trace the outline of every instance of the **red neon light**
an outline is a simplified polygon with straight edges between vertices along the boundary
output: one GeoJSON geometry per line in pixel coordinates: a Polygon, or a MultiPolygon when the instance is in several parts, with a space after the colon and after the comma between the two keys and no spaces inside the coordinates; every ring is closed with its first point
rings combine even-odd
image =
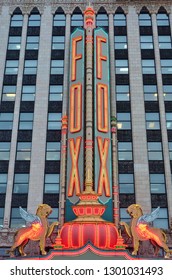
{"type": "Polygon", "coordinates": [[[64,249],[73,248],[77,249],[81,247],[85,244],[89,242],[90,242],[95,246],[99,248],[109,249],[113,249],[114,247],[117,243],[118,237],[118,233],[116,228],[113,224],[109,223],[100,223],[100,222],[96,224],[89,222],[85,223],[68,223],[63,226],[61,230],[61,234],[62,244],[64,245],[64,249]]]}

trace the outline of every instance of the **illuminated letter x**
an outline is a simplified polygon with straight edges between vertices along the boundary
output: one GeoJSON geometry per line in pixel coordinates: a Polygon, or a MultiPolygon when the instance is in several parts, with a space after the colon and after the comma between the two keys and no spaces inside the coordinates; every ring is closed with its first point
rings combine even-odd
{"type": "Polygon", "coordinates": [[[98,183],[98,195],[102,195],[103,191],[103,187],[105,191],[105,194],[108,198],[110,195],[110,186],[108,174],[107,167],[106,165],[107,161],[109,145],[110,140],[106,138],[105,138],[103,143],[102,137],[97,137],[98,148],[99,152],[100,160],[100,171],[98,183]]]}
{"type": "Polygon", "coordinates": [[[76,195],[79,195],[80,193],[80,184],[78,168],[78,160],[80,148],[82,137],[77,137],[76,139],[76,143],[74,143],[74,139],[69,139],[69,147],[71,156],[72,166],[70,175],[70,179],[68,189],[68,196],[73,196],[74,189],[74,187],[76,191],[76,195]]]}

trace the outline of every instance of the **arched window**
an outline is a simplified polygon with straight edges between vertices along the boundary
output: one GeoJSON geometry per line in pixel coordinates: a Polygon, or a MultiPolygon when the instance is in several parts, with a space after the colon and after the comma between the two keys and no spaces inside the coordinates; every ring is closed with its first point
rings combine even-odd
{"type": "Polygon", "coordinates": [[[83,27],[83,15],[81,10],[77,7],[76,7],[72,15],[71,20],[71,27],[83,27]]]}
{"type": "Polygon", "coordinates": [[[152,25],[151,20],[151,15],[149,13],[148,9],[145,7],[143,7],[140,13],[139,18],[139,25],[141,26],[145,26],[143,27],[147,26],[151,26],[152,25]]]}
{"type": "Polygon", "coordinates": [[[101,7],[98,12],[96,18],[96,26],[99,27],[104,27],[108,26],[108,17],[106,12],[104,8],[102,7],[101,7]]]}

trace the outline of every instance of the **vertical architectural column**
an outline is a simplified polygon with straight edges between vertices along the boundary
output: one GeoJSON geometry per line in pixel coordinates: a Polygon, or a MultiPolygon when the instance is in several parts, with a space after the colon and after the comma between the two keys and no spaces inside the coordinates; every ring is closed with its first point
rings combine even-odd
{"type": "Polygon", "coordinates": [[[18,76],[17,83],[16,94],[14,112],[15,112],[13,122],[13,127],[11,141],[11,148],[9,165],[8,174],[8,178],[6,195],[5,208],[4,219],[9,222],[10,215],[11,209],[11,204],[13,185],[13,180],[15,164],[16,152],[17,139],[18,131],[18,125],[19,119],[20,105],[22,86],[22,80],[24,64],[25,49],[28,20],[28,16],[29,15],[25,14],[23,20],[22,37],[20,53],[19,62],[18,76]]]}
{"type": "Polygon", "coordinates": [[[111,112],[111,123],[112,143],[112,177],[113,183],[112,181],[113,189],[113,210],[114,222],[116,226],[118,226],[119,220],[119,198],[118,177],[118,160],[117,137],[116,116],[116,105],[115,86],[116,86],[115,79],[115,67],[114,60],[115,62],[114,47],[114,16],[113,14],[109,14],[109,32],[110,52],[110,84],[111,112]]]}
{"type": "Polygon", "coordinates": [[[59,209],[59,219],[60,225],[61,227],[64,223],[65,198],[66,186],[66,176],[67,168],[66,170],[67,149],[67,139],[68,119],[68,112],[67,108],[68,108],[69,87],[69,64],[70,44],[70,29],[71,15],[67,13],[66,18],[65,39],[65,55],[64,74],[65,72],[63,83],[63,98],[62,119],[62,125],[61,152],[61,156],[60,177],[60,188],[59,209]]]}
{"type": "Polygon", "coordinates": [[[36,92],[33,129],[32,146],[31,160],[29,189],[28,198],[28,210],[33,213],[34,213],[39,203],[42,203],[43,197],[44,180],[45,158],[46,143],[47,123],[48,104],[49,86],[50,67],[51,53],[52,24],[53,17],[51,11],[51,6],[47,6],[44,11],[41,17],[40,42],[39,46],[38,67],[37,71],[36,92]]]}
{"type": "Polygon", "coordinates": [[[152,22],[153,34],[154,46],[155,54],[156,74],[157,78],[158,98],[159,102],[160,120],[161,127],[162,143],[163,150],[164,166],[165,171],[166,187],[167,194],[168,208],[169,216],[171,219],[172,215],[172,193],[171,176],[171,172],[169,156],[168,139],[165,114],[165,109],[163,91],[163,86],[161,70],[160,56],[159,47],[158,32],[156,20],[156,14],[152,14],[152,22]]]}
{"type": "Polygon", "coordinates": [[[1,49],[0,56],[1,65],[0,70],[0,99],[1,101],[2,88],[3,82],[4,72],[6,57],[6,52],[8,41],[8,33],[10,21],[10,15],[8,9],[10,7],[4,6],[3,5],[2,11],[0,15],[0,27],[1,25],[0,32],[0,38],[3,38],[3,40],[0,40],[0,51],[1,49]]]}
{"type": "Polygon", "coordinates": [[[131,104],[132,127],[133,147],[134,164],[135,184],[135,189],[136,203],[141,204],[143,207],[144,211],[149,212],[151,209],[151,203],[149,183],[149,170],[148,166],[147,145],[146,133],[145,116],[144,102],[143,87],[142,75],[141,56],[140,46],[139,31],[138,16],[134,7],[130,6],[129,8],[129,12],[127,15],[127,22],[128,44],[129,68],[130,82],[131,104]]]}
{"type": "Polygon", "coordinates": [[[91,191],[93,186],[93,30],[95,26],[95,19],[94,10],[90,7],[88,7],[85,12],[84,25],[84,26],[86,30],[86,112],[85,116],[86,124],[85,147],[86,145],[85,156],[85,185],[86,191],[91,191]]]}
{"type": "Polygon", "coordinates": [[[170,26],[171,32],[171,36],[172,34],[172,5],[171,7],[171,13],[169,15],[170,26]]]}

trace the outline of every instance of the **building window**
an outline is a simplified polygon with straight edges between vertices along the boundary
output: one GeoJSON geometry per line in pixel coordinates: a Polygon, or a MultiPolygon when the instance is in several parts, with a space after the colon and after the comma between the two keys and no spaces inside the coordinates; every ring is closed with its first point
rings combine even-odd
{"type": "Polygon", "coordinates": [[[38,50],[39,46],[39,36],[27,36],[26,49],[27,50],[38,50]]]}
{"type": "Polygon", "coordinates": [[[172,74],[172,59],[165,60],[167,59],[161,59],[161,70],[162,74],[172,74]]]}
{"type": "Polygon", "coordinates": [[[130,100],[129,85],[117,85],[116,88],[116,97],[117,101],[128,101],[130,100]]]}
{"type": "Polygon", "coordinates": [[[1,207],[0,210],[0,227],[3,227],[4,211],[4,208],[1,207]]]}
{"type": "Polygon", "coordinates": [[[5,75],[17,75],[18,73],[18,67],[19,61],[17,60],[7,60],[6,62],[5,75]]]}
{"type": "Polygon", "coordinates": [[[168,142],[169,148],[170,161],[171,159],[172,161],[172,142],[168,142]]]}
{"type": "Polygon", "coordinates": [[[83,25],[83,15],[78,13],[77,14],[73,14],[72,17],[71,22],[71,26],[82,27],[83,25]]]}
{"type": "Polygon", "coordinates": [[[104,26],[108,26],[108,18],[107,14],[103,13],[105,14],[101,13],[98,13],[96,17],[96,26],[99,27],[104,26]]]}
{"type": "Polygon", "coordinates": [[[120,131],[121,130],[131,129],[131,114],[129,113],[117,113],[117,127],[120,131]]]}
{"type": "Polygon", "coordinates": [[[12,130],[13,122],[13,115],[15,114],[11,113],[0,113],[0,130],[12,130]]]}
{"type": "Polygon", "coordinates": [[[120,220],[126,222],[126,223],[130,223],[131,218],[128,213],[127,210],[127,208],[120,208],[120,220]]]}
{"type": "Polygon", "coordinates": [[[29,174],[25,174],[23,173],[21,174],[15,174],[14,179],[14,186],[13,193],[28,193],[29,178],[29,174]]]}
{"type": "Polygon", "coordinates": [[[33,101],[35,100],[35,96],[36,86],[26,85],[22,87],[22,101],[33,101]]]}
{"type": "Polygon", "coordinates": [[[48,217],[48,219],[49,223],[56,222],[58,219],[59,209],[57,208],[52,208],[52,212],[48,217]]]}
{"type": "Polygon", "coordinates": [[[9,142],[0,142],[0,160],[9,160],[10,154],[10,147],[11,143],[9,142]]]}
{"type": "Polygon", "coordinates": [[[40,26],[41,16],[38,14],[31,14],[29,17],[29,21],[28,26],[33,26],[31,27],[35,26],[33,27],[40,26]]]}
{"type": "Polygon", "coordinates": [[[7,181],[7,174],[3,173],[0,173],[0,194],[5,193],[6,193],[7,181]]]}
{"type": "Polygon", "coordinates": [[[127,161],[129,161],[133,159],[132,154],[132,143],[130,142],[119,142],[118,145],[118,160],[127,161]]]}
{"type": "MultiPolygon", "coordinates": [[[[11,211],[11,218],[10,227],[13,228],[18,228],[23,227],[25,226],[25,222],[23,218],[22,218],[20,214],[19,207],[15,208],[12,208],[11,211]]],[[[26,210],[26,208],[24,208],[22,209],[26,210]]]]}
{"type": "Polygon", "coordinates": [[[62,114],[60,113],[49,113],[48,116],[48,130],[60,130],[61,128],[61,120],[62,114]]]}
{"type": "Polygon", "coordinates": [[[155,74],[155,63],[153,59],[149,59],[149,60],[144,59],[143,61],[142,59],[142,70],[143,74],[155,74]]]}
{"type": "Polygon", "coordinates": [[[65,15],[63,14],[55,14],[54,19],[53,26],[65,26],[66,24],[65,15]]]}
{"type": "Polygon", "coordinates": [[[20,113],[20,119],[19,126],[19,130],[32,130],[33,126],[33,115],[35,114],[31,113],[20,113]]]}
{"type": "Polygon", "coordinates": [[[45,188],[44,192],[47,193],[59,193],[59,174],[45,174],[45,188]]]}
{"type": "Polygon", "coordinates": [[[52,60],[51,63],[51,74],[55,75],[59,75],[64,73],[64,60],[52,60]]]}
{"type": "Polygon", "coordinates": [[[115,41],[114,48],[117,49],[127,49],[127,36],[114,36],[114,43],[115,41]]]}
{"type": "Polygon", "coordinates": [[[157,101],[158,99],[157,86],[155,85],[144,85],[144,97],[145,101],[157,101]]]}
{"type": "Polygon", "coordinates": [[[171,41],[171,37],[172,36],[168,35],[159,36],[161,35],[158,36],[159,40],[159,48],[162,49],[171,49],[172,47],[171,41]]]}
{"type": "Polygon", "coordinates": [[[37,60],[25,60],[24,70],[24,74],[27,75],[36,75],[37,71],[37,60]]]}
{"type": "Polygon", "coordinates": [[[160,142],[148,142],[148,159],[151,160],[163,160],[162,149],[162,143],[160,142]]]}
{"type": "Polygon", "coordinates": [[[140,14],[139,17],[139,25],[141,26],[145,26],[143,27],[147,26],[151,26],[151,16],[147,13],[142,13],[144,14],[140,14]]]}
{"type": "Polygon", "coordinates": [[[21,37],[19,36],[9,36],[8,46],[8,50],[20,50],[21,44],[21,37]]]}
{"type": "Polygon", "coordinates": [[[13,101],[15,100],[16,92],[16,86],[14,85],[10,86],[7,85],[3,86],[2,95],[2,101],[13,101]]]}
{"type": "Polygon", "coordinates": [[[116,74],[128,74],[128,60],[115,60],[116,74]]]}
{"type": "Polygon", "coordinates": [[[17,14],[13,15],[11,19],[11,23],[10,26],[13,27],[22,27],[23,21],[23,15],[21,14],[17,14]]]}
{"type": "Polygon", "coordinates": [[[52,43],[52,49],[55,50],[59,50],[57,49],[61,50],[64,50],[65,46],[65,37],[63,36],[53,36],[52,43]]]}
{"type": "Polygon", "coordinates": [[[124,194],[134,193],[134,178],[133,174],[119,174],[119,181],[120,193],[126,193],[124,194]]]}
{"type": "MultiPolygon", "coordinates": [[[[167,208],[160,208],[160,210],[158,218],[153,221],[153,225],[154,227],[159,228],[167,229],[169,228],[168,221],[168,215],[167,208]]],[[[156,209],[154,208],[153,208],[152,211],[156,209]]]]}
{"type": "Polygon", "coordinates": [[[166,125],[168,130],[171,130],[172,128],[172,113],[166,113],[166,125]]]}
{"type": "Polygon", "coordinates": [[[141,49],[153,49],[153,36],[140,36],[141,49]]]}
{"type": "Polygon", "coordinates": [[[31,157],[31,149],[32,143],[30,142],[18,142],[17,147],[17,149],[16,160],[20,160],[24,161],[27,160],[25,161],[30,161],[31,157]]]}
{"type": "Polygon", "coordinates": [[[172,85],[165,85],[163,86],[163,90],[164,100],[167,101],[172,101],[172,85]]]}
{"type": "Polygon", "coordinates": [[[155,129],[160,129],[160,120],[159,113],[146,113],[146,128],[150,130],[155,129]]]}
{"type": "Polygon", "coordinates": [[[122,14],[115,14],[114,17],[114,26],[126,26],[126,19],[125,15],[121,13],[122,14]]]}
{"type": "Polygon", "coordinates": [[[169,26],[169,19],[167,14],[160,13],[158,14],[157,15],[157,25],[160,26],[169,26]]]}
{"type": "Polygon", "coordinates": [[[63,86],[61,85],[56,86],[54,85],[50,85],[50,89],[49,98],[50,101],[62,101],[63,93],[63,86]]]}
{"type": "Polygon", "coordinates": [[[55,161],[60,160],[60,142],[47,142],[46,153],[46,160],[48,160],[55,161]]]}
{"type": "Polygon", "coordinates": [[[151,193],[165,193],[165,178],[164,174],[150,174],[150,181],[151,193]]]}

